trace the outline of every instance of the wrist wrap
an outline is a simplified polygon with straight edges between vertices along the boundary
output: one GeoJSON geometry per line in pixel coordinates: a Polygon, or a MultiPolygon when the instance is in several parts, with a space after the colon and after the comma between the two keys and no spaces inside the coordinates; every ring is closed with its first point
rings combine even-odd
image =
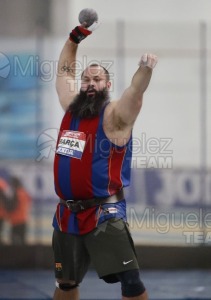
{"type": "Polygon", "coordinates": [[[72,31],[69,36],[69,39],[73,42],[77,44],[78,44],[89,35],[93,32],[81,26],[76,26],[72,31]]]}

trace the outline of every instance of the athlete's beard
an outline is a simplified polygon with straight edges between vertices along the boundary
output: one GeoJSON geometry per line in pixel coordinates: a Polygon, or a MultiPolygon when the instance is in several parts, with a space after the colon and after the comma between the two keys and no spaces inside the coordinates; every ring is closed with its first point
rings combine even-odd
{"type": "Polygon", "coordinates": [[[86,91],[84,91],[80,90],[79,94],[75,97],[73,101],[69,106],[68,110],[72,113],[74,117],[82,118],[86,118],[87,119],[95,117],[99,115],[101,110],[104,105],[109,99],[109,94],[107,88],[102,89],[104,90],[98,91],[92,89],[88,89],[89,92],[93,91],[95,95],[89,96],[86,91]]]}

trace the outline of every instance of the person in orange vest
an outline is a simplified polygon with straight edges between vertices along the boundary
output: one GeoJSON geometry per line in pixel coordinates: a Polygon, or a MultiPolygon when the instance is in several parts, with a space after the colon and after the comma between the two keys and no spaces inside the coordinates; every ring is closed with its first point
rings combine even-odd
{"type": "Polygon", "coordinates": [[[11,243],[15,245],[19,245],[27,243],[26,242],[26,238],[27,224],[29,217],[30,210],[31,204],[31,198],[29,194],[25,188],[24,187],[20,179],[16,177],[11,177],[10,182],[12,193],[12,198],[10,202],[10,207],[8,207],[7,216],[9,222],[11,226],[11,243]]]}

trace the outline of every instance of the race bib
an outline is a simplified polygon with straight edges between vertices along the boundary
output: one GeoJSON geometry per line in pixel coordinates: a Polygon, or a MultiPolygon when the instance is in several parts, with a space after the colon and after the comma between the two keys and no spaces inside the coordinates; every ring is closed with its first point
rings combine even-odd
{"type": "Polygon", "coordinates": [[[67,156],[79,159],[81,159],[85,146],[86,141],[86,137],[85,133],[77,131],[64,130],[60,138],[56,152],[56,153],[67,156]]]}

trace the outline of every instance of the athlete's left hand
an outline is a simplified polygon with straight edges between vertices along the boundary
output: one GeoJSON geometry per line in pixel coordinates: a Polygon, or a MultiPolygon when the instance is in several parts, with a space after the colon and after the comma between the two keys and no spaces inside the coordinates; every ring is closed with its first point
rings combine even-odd
{"type": "Polygon", "coordinates": [[[158,60],[157,56],[153,54],[149,54],[145,53],[141,58],[141,60],[139,64],[140,67],[148,67],[152,69],[156,66],[158,60]]]}

